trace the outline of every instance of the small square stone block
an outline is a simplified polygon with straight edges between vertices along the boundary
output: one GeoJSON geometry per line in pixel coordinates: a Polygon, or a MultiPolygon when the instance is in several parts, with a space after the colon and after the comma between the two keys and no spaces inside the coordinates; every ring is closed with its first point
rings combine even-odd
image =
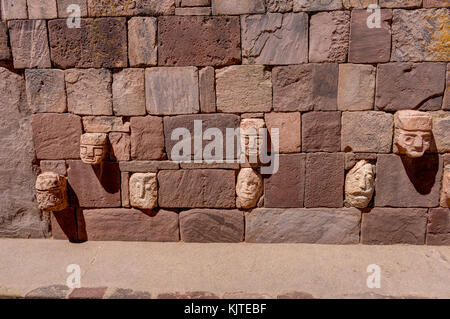
{"type": "Polygon", "coordinates": [[[264,0],[212,0],[212,7],[213,15],[237,15],[248,14],[261,13],[265,13],[265,7],[264,0]]]}
{"type": "Polygon", "coordinates": [[[130,121],[131,131],[131,156],[133,160],[160,160],[165,158],[164,142],[163,117],[147,116],[145,117],[132,117],[130,121]]]}
{"type": "Polygon", "coordinates": [[[336,152],[340,151],[341,137],[341,112],[309,112],[302,115],[302,148],[304,152],[318,152],[322,151],[329,152],[336,152]]]}
{"type": "Polygon", "coordinates": [[[370,65],[346,64],[339,64],[339,74],[338,97],[337,104],[339,110],[348,111],[353,111],[372,110],[374,106],[376,68],[370,65]]]}
{"type": "Polygon", "coordinates": [[[450,245],[450,208],[433,208],[429,210],[428,222],[427,227],[427,236],[426,243],[429,245],[450,245]]]}
{"type": "Polygon", "coordinates": [[[57,212],[50,212],[51,219],[51,223],[52,235],[53,239],[75,241],[78,239],[77,235],[77,221],[75,208],[69,207],[64,210],[57,212]]]}
{"type": "Polygon", "coordinates": [[[53,19],[57,18],[57,11],[56,0],[27,0],[28,16],[29,19],[53,19]]]}
{"type": "Polygon", "coordinates": [[[271,130],[277,128],[279,131],[279,153],[299,153],[301,150],[301,118],[299,112],[285,113],[277,113],[273,112],[271,113],[265,113],[264,117],[269,136],[270,135],[273,136],[271,130]]]}
{"type": "Polygon", "coordinates": [[[65,83],[64,78],[64,71],[53,69],[25,69],[26,89],[28,103],[31,109],[35,113],[41,112],[48,113],[62,113],[67,112],[65,83]]]}

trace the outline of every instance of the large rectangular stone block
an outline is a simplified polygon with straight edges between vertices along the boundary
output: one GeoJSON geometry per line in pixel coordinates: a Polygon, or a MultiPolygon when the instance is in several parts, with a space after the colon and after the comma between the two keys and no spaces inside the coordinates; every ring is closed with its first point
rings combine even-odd
{"type": "Polygon", "coordinates": [[[376,68],[370,65],[344,64],[339,64],[339,75],[338,94],[337,105],[339,110],[348,111],[353,111],[372,110],[374,107],[375,85],[376,73],[376,68]]]}
{"type": "Polygon", "coordinates": [[[146,107],[149,114],[154,115],[169,115],[182,114],[197,113],[199,110],[198,72],[196,67],[161,67],[157,68],[146,68],[145,73],[146,107]]]}
{"type": "Polygon", "coordinates": [[[375,206],[404,207],[435,207],[439,206],[440,187],[442,175],[442,157],[437,155],[425,155],[420,158],[412,159],[402,156],[390,154],[378,155],[377,161],[376,176],[375,206]]]}
{"type": "Polygon", "coordinates": [[[28,18],[31,19],[53,19],[57,18],[57,11],[56,0],[27,0],[28,18]]]}
{"type": "Polygon", "coordinates": [[[69,6],[74,5],[75,5],[79,6],[80,10],[80,16],[85,18],[88,14],[87,7],[87,0],[57,0],[58,19],[59,18],[66,18],[73,14],[74,10],[69,6]],[[68,11],[69,7],[71,10],[68,11]]]}
{"type": "Polygon", "coordinates": [[[380,7],[387,8],[419,8],[422,4],[422,0],[379,0],[379,3],[380,7]]]}
{"type": "Polygon", "coordinates": [[[293,10],[293,0],[267,0],[265,1],[266,7],[266,11],[269,12],[278,12],[282,13],[289,12],[293,10]]]}
{"type": "Polygon", "coordinates": [[[36,113],[41,112],[63,113],[67,111],[65,83],[64,78],[64,71],[52,69],[26,69],[25,73],[27,97],[28,103],[32,111],[36,113]]]}
{"type": "Polygon", "coordinates": [[[157,65],[158,56],[156,39],[157,33],[157,22],[156,18],[148,17],[133,17],[128,22],[128,42],[129,46],[128,51],[130,66],[152,66],[157,65]]]}
{"type": "Polygon", "coordinates": [[[450,1],[446,0],[423,0],[423,7],[425,8],[434,7],[438,8],[445,7],[450,7],[450,1]]]}
{"type": "Polygon", "coordinates": [[[361,215],[360,211],[354,208],[332,209],[321,208],[309,209],[300,208],[282,209],[263,208],[257,209],[245,214],[246,224],[246,237],[244,241],[254,243],[304,243],[327,244],[359,244],[359,238],[361,215]]]}
{"type": "Polygon", "coordinates": [[[344,174],[344,153],[308,153],[306,160],[305,198],[304,207],[334,207],[338,208],[343,206],[344,174]]]}
{"type": "Polygon", "coordinates": [[[215,72],[214,68],[209,66],[209,67],[202,68],[199,72],[199,98],[201,113],[216,113],[216,106],[215,83],[215,72]]]}
{"type": "Polygon", "coordinates": [[[361,231],[361,242],[364,244],[382,244],[386,245],[399,244],[404,244],[423,245],[425,242],[425,236],[427,220],[427,209],[415,208],[375,208],[363,212],[362,216],[361,231]]]}
{"type": "Polygon", "coordinates": [[[145,101],[145,74],[144,69],[136,69],[124,69],[119,72],[113,74],[112,92],[113,96],[113,109],[115,115],[128,116],[138,116],[146,114],[145,101]]]}
{"type": "Polygon", "coordinates": [[[104,16],[135,16],[139,15],[150,16],[173,15],[175,10],[175,5],[174,0],[159,0],[155,1],[143,0],[88,0],[88,6],[89,16],[93,17],[104,16]]]}
{"type": "Polygon", "coordinates": [[[244,239],[244,213],[238,210],[224,210],[202,209],[191,209],[193,210],[183,211],[180,214],[180,230],[181,240],[185,242],[197,242],[201,243],[216,242],[242,242],[244,239]]]}
{"type": "Polygon", "coordinates": [[[221,66],[240,63],[241,59],[240,36],[240,25],[238,17],[221,17],[191,16],[168,16],[158,18],[158,61],[159,65],[175,66],[206,66],[210,65],[217,66],[221,66]]]}
{"type": "Polygon", "coordinates": [[[277,172],[264,178],[264,207],[290,208],[291,207],[303,207],[305,176],[305,154],[283,154],[279,156],[279,168],[277,172]]]}
{"type": "Polygon", "coordinates": [[[130,132],[130,122],[125,121],[123,117],[107,116],[85,116],[82,118],[83,124],[83,128],[85,133],[101,133],[118,132],[122,132],[126,133],[130,132]]]}
{"type": "Polygon", "coordinates": [[[202,170],[164,170],[159,172],[157,177],[159,186],[158,197],[158,202],[160,207],[169,208],[235,208],[235,172],[232,170],[210,169],[204,169],[202,170]]]}
{"type": "Polygon", "coordinates": [[[148,116],[146,117],[132,117],[130,121],[131,127],[131,157],[135,160],[159,160],[165,158],[164,144],[163,119],[160,117],[148,116]]]}
{"type": "Polygon", "coordinates": [[[308,16],[304,13],[290,13],[286,14],[276,13],[272,14],[241,16],[243,61],[246,64],[262,64],[266,65],[307,63],[308,59],[308,16]]]}
{"type": "Polygon", "coordinates": [[[450,245],[450,208],[434,208],[429,210],[427,229],[426,242],[429,245],[450,245]]]}
{"type": "Polygon", "coordinates": [[[136,209],[115,208],[111,209],[85,209],[81,211],[78,217],[80,239],[84,240],[99,241],[140,241],[163,242],[175,242],[179,240],[178,214],[175,212],[164,210],[144,212],[136,209]]]}
{"type": "Polygon", "coordinates": [[[340,151],[341,137],[341,112],[309,112],[302,115],[302,150],[305,152],[318,152],[322,151],[327,152],[336,152],[340,151]]]}
{"type": "Polygon", "coordinates": [[[212,11],[213,15],[238,15],[256,13],[265,13],[265,7],[264,0],[212,0],[212,11]]]}
{"type": "Polygon", "coordinates": [[[293,5],[294,12],[303,11],[325,11],[338,10],[342,8],[342,0],[329,0],[325,1],[321,0],[294,0],[293,5]]]}
{"type": "Polygon", "coordinates": [[[127,33],[126,18],[100,18],[96,19],[86,18],[82,18],[80,23],[80,28],[69,28],[67,24],[67,19],[59,19],[48,21],[51,53],[51,58],[54,65],[60,68],[122,68],[128,66],[127,49],[127,33]]]}

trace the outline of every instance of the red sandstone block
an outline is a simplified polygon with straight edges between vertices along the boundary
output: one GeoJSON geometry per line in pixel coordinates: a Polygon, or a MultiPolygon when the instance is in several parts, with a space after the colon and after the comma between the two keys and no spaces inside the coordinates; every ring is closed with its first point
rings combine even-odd
{"type": "Polygon", "coordinates": [[[304,152],[318,152],[322,151],[331,152],[336,152],[340,151],[341,145],[341,112],[309,112],[302,115],[302,148],[304,152]]]}
{"type": "Polygon", "coordinates": [[[6,23],[0,21],[0,60],[9,60],[11,56],[9,45],[8,36],[8,31],[6,23]]]}
{"type": "Polygon", "coordinates": [[[277,128],[279,131],[279,153],[299,153],[301,150],[301,118],[299,112],[285,113],[273,113],[265,113],[264,117],[266,125],[268,130],[268,134],[271,134],[271,130],[277,128]]]}
{"type": "Polygon", "coordinates": [[[52,237],[55,239],[60,239],[64,240],[67,239],[71,241],[77,241],[77,228],[76,213],[74,208],[70,207],[62,211],[57,212],[53,212],[50,214],[51,218],[51,223],[52,237]]]}
{"type": "Polygon", "coordinates": [[[450,245],[450,208],[433,208],[429,210],[428,222],[427,227],[427,236],[426,243],[430,245],[450,245]]]}
{"type": "Polygon", "coordinates": [[[150,116],[144,117],[132,117],[130,121],[131,131],[131,156],[133,160],[159,160],[165,158],[164,145],[164,140],[163,121],[162,117],[150,116]]]}

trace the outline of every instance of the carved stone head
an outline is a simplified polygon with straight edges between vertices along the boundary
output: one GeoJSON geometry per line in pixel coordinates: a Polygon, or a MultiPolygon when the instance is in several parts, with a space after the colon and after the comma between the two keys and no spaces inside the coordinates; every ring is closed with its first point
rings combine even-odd
{"type": "Polygon", "coordinates": [[[134,173],[131,177],[129,182],[130,194],[130,200],[131,206],[142,209],[152,209],[157,206],[157,182],[155,173],[134,173]]]}
{"type": "Polygon", "coordinates": [[[82,161],[87,164],[94,165],[100,164],[105,157],[107,152],[107,134],[103,133],[86,133],[81,135],[80,144],[80,156],[82,161]]]}
{"type": "Polygon", "coordinates": [[[446,165],[444,168],[443,182],[442,189],[443,193],[444,201],[449,202],[450,202],[450,165],[446,165]]]}
{"type": "Polygon", "coordinates": [[[243,119],[240,124],[241,144],[241,150],[249,161],[251,163],[257,163],[262,150],[264,140],[264,136],[260,135],[260,129],[265,127],[265,123],[263,119],[249,118],[251,119],[243,119]]]}
{"type": "Polygon", "coordinates": [[[237,179],[236,189],[237,199],[237,206],[244,209],[251,208],[256,206],[262,194],[263,188],[263,183],[261,175],[257,172],[251,168],[242,168],[239,173],[237,179]]]}
{"type": "Polygon", "coordinates": [[[39,208],[44,211],[60,211],[67,208],[67,186],[66,179],[58,174],[53,172],[47,172],[40,174],[37,178],[35,186],[36,190],[36,196],[39,208]]]}
{"type": "Polygon", "coordinates": [[[401,154],[406,154],[408,157],[415,158],[421,157],[430,147],[432,139],[432,118],[430,114],[424,112],[408,110],[397,111],[394,117],[395,129],[394,143],[396,148],[395,152],[401,154]]]}
{"type": "Polygon", "coordinates": [[[375,185],[374,176],[374,165],[371,164],[364,160],[361,160],[349,171],[346,177],[345,184],[345,194],[346,198],[345,201],[348,206],[359,208],[365,208],[370,202],[372,198],[374,190],[374,183],[375,185]]]}

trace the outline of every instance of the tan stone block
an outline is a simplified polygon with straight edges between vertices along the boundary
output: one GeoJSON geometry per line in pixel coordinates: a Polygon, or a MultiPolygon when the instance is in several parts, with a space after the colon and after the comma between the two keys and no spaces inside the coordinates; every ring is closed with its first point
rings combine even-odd
{"type": "Polygon", "coordinates": [[[124,116],[137,116],[146,114],[145,103],[145,90],[144,86],[145,82],[145,76],[144,69],[124,69],[119,72],[113,74],[112,95],[113,93],[113,110],[115,115],[124,116]]]}
{"type": "Polygon", "coordinates": [[[432,128],[434,140],[436,144],[437,150],[440,153],[450,153],[450,112],[439,111],[441,112],[432,112],[433,121],[432,128]]]}
{"type": "Polygon", "coordinates": [[[199,72],[199,94],[201,113],[216,113],[216,105],[215,82],[215,72],[213,67],[204,67],[199,72]]]}
{"type": "Polygon", "coordinates": [[[129,180],[130,176],[129,172],[121,172],[121,195],[122,207],[130,207],[129,186],[129,180]]]}
{"type": "Polygon", "coordinates": [[[130,66],[152,66],[157,65],[157,45],[156,41],[157,27],[157,22],[156,18],[148,17],[132,17],[128,22],[128,57],[129,55],[130,66]]]}
{"type": "Polygon", "coordinates": [[[207,16],[211,15],[211,8],[209,7],[184,7],[182,8],[176,8],[175,11],[175,15],[180,16],[207,16]]]}
{"type": "Polygon", "coordinates": [[[58,17],[61,18],[65,18],[74,13],[73,11],[69,11],[69,13],[67,10],[70,5],[78,5],[80,8],[81,17],[85,17],[88,15],[87,8],[87,1],[85,0],[57,0],[58,17]]]}
{"type": "Polygon", "coordinates": [[[11,58],[11,54],[9,45],[8,32],[7,24],[5,22],[1,21],[0,22],[0,61],[3,60],[10,60],[11,58]]]}
{"type": "Polygon", "coordinates": [[[4,20],[27,19],[28,15],[27,14],[27,0],[1,0],[1,7],[2,19],[4,20]]]}
{"type": "Polygon", "coordinates": [[[81,119],[83,119],[83,123],[84,131],[88,133],[98,133],[121,132],[126,132],[124,133],[130,132],[130,122],[124,122],[124,119],[122,117],[104,116],[85,116],[81,119]]]}
{"type": "Polygon", "coordinates": [[[279,128],[279,153],[299,153],[301,150],[301,129],[300,112],[295,112],[293,113],[266,113],[264,116],[266,125],[268,129],[268,133],[270,136],[272,128],[279,128]]]}
{"type": "Polygon", "coordinates": [[[88,4],[89,16],[93,17],[106,16],[136,16],[140,15],[151,16],[172,15],[174,14],[175,4],[174,0],[160,0],[156,1],[142,0],[87,0],[88,4]]]}
{"type": "Polygon", "coordinates": [[[213,15],[237,15],[255,13],[265,13],[265,9],[264,0],[212,0],[212,9],[213,15]]]}
{"type": "Polygon", "coordinates": [[[110,153],[110,157],[112,160],[123,161],[128,161],[132,158],[130,156],[131,142],[130,135],[125,133],[109,133],[109,141],[111,146],[110,153]]]}
{"type": "Polygon", "coordinates": [[[181,1],[180,5],[183,7],[195,7],[210,6],[211,4],[211,0],[179,0],[181,1]]]}
{"type": "Polygon", "coordinates": [[[66,163],[64,160],[41,160],[40,162],[40,166],[41,172],[54,172],[60,175],[64,176],[67,174],[66,163]]]}
{"type": "Polygon", "coordinates": [[[303,11],[323,11],[338,10],[342,8],[342,0],[329,0],[325,1],[321,0],[294,0],[293,8],[294,12],[303,11]]]}
{"type": "Polygon", "coordinates": [[[57,11],[56,0],[27,0],[28,16],[29,19],[53,19],[57,18],[57,11]]]}
{"type": "Polygon", "coordinates": [[[419,8],[422,4],[422,0],[379,0],[379,3],[380,7],[385,8],[419,8]]]}
{"type": "Polygon", "coordinates": [[[339,110],[348,111],[371,110],[374,108],[375,85],[376,72],[376,68],[370,65],[340,64],[339,67],[339,73],[338,96],[337,104],[339,110]]]}
{"type": "Polygon", "coordinates": [[[47,70],[43,69],[27,69],[25,72],[27,99],[32,112],[36,113],[40,112],[63,113],[67,111],[65,86],[64,77],[64,71],[52,69],[47,70]]]}
{"type": "Polygon", "coordinates": [[[343,4],[344,8],[349,9],[364,9],[368,7],[369,5],[374,4],[378,4],[378,0],[343,0],[343,4]]]}

